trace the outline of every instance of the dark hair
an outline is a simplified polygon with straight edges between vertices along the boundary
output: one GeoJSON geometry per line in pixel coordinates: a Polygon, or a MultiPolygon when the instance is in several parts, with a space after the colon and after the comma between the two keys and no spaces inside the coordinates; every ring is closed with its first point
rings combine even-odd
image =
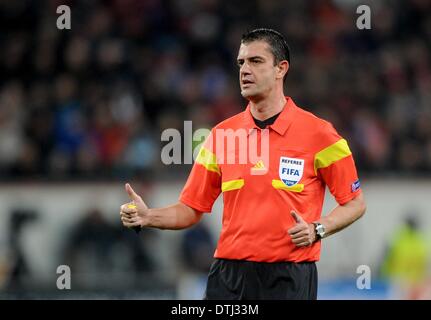
{"type": "Polygon", "coordinates": [[[247,43],[255,41],[262,40],[268,43],[270,47],[272,53],[274,57],[274,65],[278,64],[281,60],[286,60],[290,63],[290,50],[288,45],[285,39],[282,34],[272,29],[266,28],[259,28],[247,32],[243,35],[241,39],[241,43],[247,43]]]}

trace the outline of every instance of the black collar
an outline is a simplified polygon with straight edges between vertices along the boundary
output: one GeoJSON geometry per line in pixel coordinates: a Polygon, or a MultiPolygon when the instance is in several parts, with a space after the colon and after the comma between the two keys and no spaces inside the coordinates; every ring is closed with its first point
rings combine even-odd
{"type": "Polygon", "coordinates": [[[255,124],[261,129],[267,128],[265,127],[273,124],[280,114],[281,112],[277,114],[267,119],[263,120],[259,120],[253,117],[255,124]]]}

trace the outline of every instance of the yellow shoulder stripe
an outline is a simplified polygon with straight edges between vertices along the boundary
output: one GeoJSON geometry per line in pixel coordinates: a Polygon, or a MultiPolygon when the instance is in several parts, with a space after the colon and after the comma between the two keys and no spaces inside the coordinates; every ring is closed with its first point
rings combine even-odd
{"type": "Polygon", "coordinates": [[[222,188],[222,192],[239,189],[243,187],[244,185],[244,179],[236,179],[238,180],[233,180],[227,181],[222,183],[221,190],[222,188]]]}
{"type": "Polygon", "coordinates": [[[202,147],[199,152],[197,157],[195,161],[200,164],[204,166],[208,171],[217,172],[220,176],[220,169],[217,163],[217,160],[216,155],[206,148],[202,147]]]}
{"type": "Polygon", "coordinates": [[[347,143],[346,139],[340,139],[340,140],[326,148],[317,153],[316,153],[314,161],[314,169],[316,174],[318,169],[327,167],[336,162],[352,154],[347,143]]]}
{"type": "Polygon", "coordinates": [[[272,186],[276,189],[295,192],[302,192],[304,189],[304,184],[296,184],[290,187],[286,185],[280,180],[272,180],[272,186]]]}

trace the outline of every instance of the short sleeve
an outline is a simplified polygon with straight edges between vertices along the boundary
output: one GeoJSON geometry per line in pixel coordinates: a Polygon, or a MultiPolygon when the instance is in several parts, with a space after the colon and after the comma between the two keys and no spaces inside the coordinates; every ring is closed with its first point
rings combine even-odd
{"type": "Polygon", "coordinates": [[[184,187],[180,195],[179,200],[190,207],[202,212],[211,212],[213,204],[221,192],[221,173],[213,147],[213,134],[211,133],[207,138],[200,150],[184,187]]]}
{"type": "Polygon", "coordinates": [[[361,193],[360,183],[357,172],[353,156],[346,140],[341,137],[338,134],[331,124],[326,123],[321,137],[324,147],[315,154],[314,165],[316,173],[324,182],[328,187],[331,193],[339,204],[342,205],[353,199],[361,193]]]}

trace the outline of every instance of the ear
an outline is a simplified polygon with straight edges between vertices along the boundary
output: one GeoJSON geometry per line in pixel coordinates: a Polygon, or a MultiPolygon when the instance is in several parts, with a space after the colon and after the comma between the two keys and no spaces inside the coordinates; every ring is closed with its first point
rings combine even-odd
{"type": "Polygon", "coordinates": [[[283,60],[279,62],[277,66],[277,78],[279,78],[283,79],[285,75],[288,71],[289,67],[289,62],[287,60],[283,60]]]}

